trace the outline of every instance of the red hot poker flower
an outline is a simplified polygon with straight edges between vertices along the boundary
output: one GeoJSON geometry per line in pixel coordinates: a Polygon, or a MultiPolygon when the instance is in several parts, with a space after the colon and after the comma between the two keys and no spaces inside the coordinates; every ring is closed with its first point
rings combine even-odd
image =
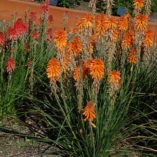
{"type": "Polygon", "coordinates": [[[136,18],[135,22],[135,26],[137,31],[145,31],[148,25],[148,16],[141,14],[139,14],[136,18]]]}
{"type": "Polygon", "coordinates": [[[37,19],[36,14],[36,13],[32,11],[33,12],[30,12],[29,16],[29,20],[32,22],[36,20],[37,19]]]}
{"type": "Polygon", "coordinates": [[[136,64],[137,62],[137,53],[135,49],[133,49],[130,53],[129,51],[128,58],[128,62],[131,64],[136,64]]]}
{"type": "Polygon", "coordinates": [[[154,42],[154,32],[152,30],[148,30],[145,34],[144,39],[144,46],[147,48],[149,48],[153,46],[154,42]]]}
{"type": "Polygon", "coordinates": [[[44,4],[42,4],[41,9],[41,10],[43,14],[47,14],[48,10],[48,8],[49,0],[46,0],[44,4]]]}
{"type": "Polygon", "coordinates": [[[17,18],[17,22],[16,20],[14,24],[14,29],[15,29],[18,36],[20,36],[24,35],[27,31],[27,25],[24,23],[23,22],[21,18],[19,18],[18,20],[17,18]]]}
{"type": "Polygon", "coordinates": [[[53,32],[52,28],[49,28],[46,32],[46,40],[49,41],[49,42],[53,40],[53,32]]]}
{"type": "Polygon", "coordinates": [[[0,32],[0,46],[3,46],[5,42],[5,40],[4,33],[2,32],[0,32]]]}
{"type": "Polygon", "coordinates": [[[17,38],[17,33],[15,28],[13,27],[8,27],[7,34],[9,40],[16,40],[17,38]]]}
{"type": "Polygon", "coordinates": [[[36,31],[35,30],[32,34],[32,38],[35,40],[38,40],[39,36],[39,33],[36,31]]]}
{"type": "Polygon", "coordinates": [[[15,63],[14,59],[10,57],[7,61],[6,68],[8,73],[11,74],[15,69],[15,63]]]}
{"type": "Polygon", "coordinates": [[[91,125],[95,128],[96,127],[94,123],[93,122],[93,121],[96,117],[95,109],[92,101],[90,101],[86,104],[88,105],[84,108],[83,115],[85,116],[85,120],[88,120],[91,125]]]}
{"type": "Polygon", "coordinates": [[[134,5],[134,8],[137,10],[141,10],[144,6],[144,1],[142,0],[135,0],[133,1],[134,5]]]}
{"type": "Polygon", "coordinates": [[[58,80],[59,80],[61,68],[60,63],[56,58],[51,58],[48,63],[47,66],[46,70],[47,76],[50,80],[50,81],[54,82],[58,80]]]}
{"type": "Polygon", "coordinates": [[[105,70],[104,62],[100,59],[93,59],[89,65],[89,72],[93,79],[99,81],[103,78],[104,74],[104,68],[105,70]]]}

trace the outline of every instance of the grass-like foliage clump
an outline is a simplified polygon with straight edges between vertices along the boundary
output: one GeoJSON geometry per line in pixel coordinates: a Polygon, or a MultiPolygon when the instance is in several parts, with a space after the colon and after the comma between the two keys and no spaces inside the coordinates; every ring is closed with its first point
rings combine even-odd
{"type": "Polygon", "coordinates": [[[80,18],[76,23],[76,27],[70,31],[65,28],[53,32],[48,26],[53,20],[52,16],[48,16],[48,6],[46,3],[42,5],[41,10],[40,25],[36,25],[36,14],[31,11],[25,19],[15,19],[10,25],[2,24],[0,35],[0,117],[10,114],[14,114],[26,124],[37,135],[47,140],[53,145],[59,148],[58,154],[63,156],[86,157],[142,156],[154,156],[157,150],[157,122],[156,115],[157,109],[156,105],[157,63],[157,52],[156,41],[154,33],[149,27],[148,22],[148,17],[150,13],[150,1],[134,0],[134,15],[132,18],[128,13],[123,16],[118,18],[111,16],[113,1],[108,1],[106,14],[95,14],[95,9],[94,1],[90,3],[93,8],[93,13],[80,18]]]}

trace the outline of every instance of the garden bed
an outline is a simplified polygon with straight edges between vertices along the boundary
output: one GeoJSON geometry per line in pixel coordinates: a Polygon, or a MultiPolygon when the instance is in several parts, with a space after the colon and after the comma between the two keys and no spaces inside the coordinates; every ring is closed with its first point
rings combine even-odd
{"type": "MultiPolygon", "coordinates": [[[[122,157],[139,156],[146,157],[156,153],[156,146],[157,140],[156,127],[157,121],[156,117],[157,69],[157,50],[154,33],[150,28],[155,30],[157,23],[148,23],[148,16],[150,11],[150,7],[144,7],[144,2],[140,0],[141,4],[134,7],[134,18],[127,14],[118,18],[112,16],[111,11],[112,5],[108,1],[108,6],[107,15],[103,14],[90,15],[88,12],[85,12],[55,7],[51,7],[46,3],[39,5],[31,2],[11,1],[0,1],[1,9],[0,7],[2,23],[0,25],[0,117],[6,117],[12,115],[28,128],[25,133],[23,128],[16,127],[17,132],[13,130],[15,122],[11,123],[11,118],[0,124],[0,130],[7,133],[17,135],[24,140],[31,139],[50,144],[57,148],[55,154],[64,156],[83,157],[107,157],[111,156],[122,157]],[[6,127],[7,121],[12,129],[6,127]],[[7,4],[7,9],[3,9],[7,4]]],[[[3,141],[7,135],[2,133],[3,141]]]]}

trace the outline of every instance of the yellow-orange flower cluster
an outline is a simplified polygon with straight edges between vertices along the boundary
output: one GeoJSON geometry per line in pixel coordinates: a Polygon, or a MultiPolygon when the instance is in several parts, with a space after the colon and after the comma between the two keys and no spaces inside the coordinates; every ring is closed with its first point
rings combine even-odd
{"type": "Polygon", "coordinates": [[[79,30],[90,29],[93,27],[93,16],[89,15],[86,16],[82,18],[78,21],[77,25],[76,25],[79,30]]]}
{"type": "Polygon", "coordinates": [[[69,43],[67,47],[67,51],[71,54],[75,55],[73,56],[78,56],[80,53],[82,49],[81,41],[79,37],[74,37],[70,43],[69,43]]]}
{"type": "Polygon", "coordinates": [[[128,62],[131,64],[136,64],[137,62],[137,53],[135,49],[131,51],[128,55],[128,62]]]}
{"type": "Polygon", "coordinates": [[[57,81],[59,79],[60,75],[60,71],[61,67],[60,69],[60,64],[58,60],[54,58],[53,58],[51,59],[50,59],[47,65],[47,66],[46,70],[47,76],[50,80],[51,81],[57,81]]]}
{"type": "Polygon", "coordinates": [[[148,16],[141,14],[139,14],[136,18],[135,22],[135,26],[137,31],[145,31],[147,29],[148,21],[148,16]]]}
{"type": "Polygon", "coordinates": [[[154,32],[152,30],[148,30],[145,34],[144,39],[144,46],[147,48],[152,47],[154,42],[154,32]]]}
{"type": "Polygon", "coordinates": [[[66,31],[62,30],[58,31],[57,30],[54,34],[54,43],[57,50],[62,52],[65,48],[67,44],[67,35],[66,31]]]}
{"type": "Polygon", "coordinates": [[[99,81],[103,78],[104,72],[104,64],[103,60],[99,59],[94,59],[90,62],[89,67],[89,73],[94,80],[99,81]]]}
{"type": "Polygon", "coordinates": [[[108,19],[109,29],[113,29],[117,28],[117,19],[115,17],[111,17],[108,19]]]}
{"type": "Polygon", "coordinates": [[[96,17],[96,35],[97,37],[101,37],[105,35],[105,34],[109,29],[114,30],[117,28],[117,23],[118,25],[116,18],[114,17],[107,17],[106,15],[102,14],[98,14],[96,17]]]}
{"type": "Polygon", "coordinates": [[[134,8],[137,10],[141,10],[144,6],[144,1],[142,0],[136,0],[132,1],[134,2],[134,8]]]}
{"type": "Polygon", "coordinates": [[[110,86],[114,87],[115,89],[119,89],[121,78],[121,73],[119,71],[113,70],[114,71],[110,71],[109,74],[109,82],[110,86]]]}
{"type": "Polygon", "coordinates": [[[84,108],[83,115],[85,116],[85,120],[88,120],[90,124],[94,127],[96,127],[94,123],[93,124],[93,120],[96,118],[96,114],[94,106],[92,101],[90,101],[86,104],[88,105],[84,108]]]}
{"type": "Polygon", "coordinates": [[[70,55],[68,54],[66,54],[62,61],[61,65],[62,67],[62,71],[65,73],[68,69],[70,66],[70,55]]]}
{"type": "Polygon", "coordinates": [[[79,81],[80,77],[80,71],[78,67],[75,67],[74,69],[74,73],[73,77],[75,81],[79,81]]]}
{"type": "Polygon", "coordinates": [[[125,17],[125,16],[121,16],[123,17],[120,17],[118,23],[118,27],[120,31],[126,31],[128,28],[128,18],[125,17]]]}
{"type": "Polygon", "coordinates": [[[130,48],[131,47],[133,42],[134,34],[132,31],[129,31],[125,33],[122,38],[122,47],[125,48],[130,48]]]}
{"type": "Polygon", "coordinates": [[[99,37],[101,37],[105,35],[105,33],[109,28],[109,23],[108,19],[105,14],[98,14],[96,17],[96,35],[99,37]]]}

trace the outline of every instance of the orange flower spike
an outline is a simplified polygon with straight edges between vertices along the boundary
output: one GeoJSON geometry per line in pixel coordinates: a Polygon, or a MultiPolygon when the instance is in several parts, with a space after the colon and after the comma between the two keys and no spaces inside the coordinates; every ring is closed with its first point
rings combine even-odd
{"type": "Polygon", "coordinates": [[[86,28],[92,28],[93,26],[93,16],[89,15],[85,17],[87,18],[84,19],[84,21],[86,28]]]}
{"type": "Polygon", "coordinates": [[[89,72],[89,70],[90,64],[92,60],[88,59],[89,60],[84,60],[83,65],[82,63],[82,67],[83,71],[82,70],[83,74],[83,80],[85,77],[89,72]]]}
{"type": "Polygon", "coordinates": [[[124,15],[124,17],[128,19],[128,21],[131,17],[132,19],[132,17],[129,12],[126,12],[124,15]]]}
{"type": "Polygon", "coordinates": [[[51,81],[57,81],[59,79],[60,75],[60,71],[61,69],[60,64],[58,60],[54,58],[50,59],[47,65],[47,66],[46,70],[47,76],[50,80],[51,81]]]}
{"type": "Polygon", "coordinates": [[[128,63],[132,64],[136,64],[137,62],[137,53],[135,49],[131,51],[128,55],[128,63]]]}
{"type": "Polygon", "coordinates": [[[103,78],[104,72],[104,64],[103,60],[99,59],[95,59],[91,61],[89,67],[89,72],[91,76],[94,80],[99,81],[103,78]]]}
{"type": "Polygon", "coordinates": [[[82,49],[82,46],[81,41],[79,37],[74,37],[70,43],[69,43],[67,47],[67,51],[71,54],[75,55],[73,56],[78,56],[80,53],[82,49]]]}
{"type": "Polygon", "coordinates": [[[78,21],[76,27],[77,25],[78,29],[82,30],[85,29],[89,29],[93,28],[93,16],[89,15],[86,15],[86,16],[82,18],[78,21]]]}
{"type": "Polygon", "coordinates": [[[118,85],[120,84],[121,77],[121,73],[119,71],[113,70],[115,71],[110,71],[109,74],[109,80],[110,86],[111,84],[118,85]]]}
{"type": "Polygon", "coordinates": [[[137,31],[145,31],[147,27],[148,23],[148,16],[141,14],[139,14],[136,18],[135,22],[135,26],[137,31]]]}
{"type": "Polygon", "coordinates": [[[134,0],[133,3],[135,9],[137,10],[141,10],[144,6],[144,1],[142,0],[134,0]]]}
{"type": "Polygon", "coordinates": [[[123,17],[120,17],[118,23],[118,27],[120,31],[126,31],[128,28],[128,20],[125,16],[121,16],[123,17]]]}
{"type": "Polygon", "coordinates": [[[98,14],[96,17],[96,35],[99,37],[103,36],[105,33],[109,28],[109,21],[107,17],[103,14],[98,14]]]}
{"type": "Polygon", "coordinates": [[[68,69],[70,66],[70,55],[69,54],[65,54],[67,55],[63,58],[62,67],[62,71],[65,73],[68,69]]]}
{"type": "Polygon", "coordinates": [[[152,47],[154,42],[154,32],[152,30],[148,30],[145,34],[144,39],[144,46],[147,48],[152,47]]]}
{"type": "Polygon", "coordinates": [[[110,17],[109,20],[109,29],[113,29],[117,28],[117,21],[115,17],[110,17]]]}
{"type": "Polygon", "coordinates": [[[78,67],[75,67],[74,69],[74,73],[73,77],[75,81],[79,81],[80,77],[80,71],[78,67]]]}
{"type": "Polygon", "coordinates": [[[125,48],[130,48],[132,46],[133,40],[133,34],[129,32],[128,32],[124,34],[122,40],[122,47],[125,48]]]}
{"type": "Polygon", "coordinates": [[[88,120],[89,122],[92,126],[93,127],[95,128],[96,127],[94,123],[93,124],[93,120],[96,118],[96,114],[94,106],[92,101],[90,101],[86,104],[88,105],[84,108],[83,115],[85,116],[85,120],[88,120]]]}
{"type": "Polygon", "coordinates": [[[65,48],[67,44],[67,34],[65,30],[59,30],[61,31],[56,31],[54,34],[54,43],[56,47],[57,50],[59,51],[63,51],[65,48]]]}

